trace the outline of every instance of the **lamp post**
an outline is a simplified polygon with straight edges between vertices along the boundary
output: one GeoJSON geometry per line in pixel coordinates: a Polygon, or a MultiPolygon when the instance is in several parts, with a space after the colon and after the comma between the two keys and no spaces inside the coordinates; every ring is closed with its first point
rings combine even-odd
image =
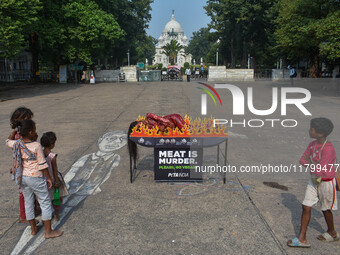
{"type": "Polygon", "coordinates": [[[7,82],[7,58],[5,58],[5,67],[4,65],[5,69],[5,82],[7,82]]]}
{"type": "Polygon", "coordinates": [[[216,66],[218,66],[218,55],[220,40],[219,39],[215,42],[219,45],[216,46],[218,46],[216,50],[216,66]]]}
{"type": "Polygon", "coordinates": [[[127,54],[128,60],[128,66],[130,66],[130,54],[129,49],[127,54]]]}
{"type": "Polygon", "coordinates": [[[216,66],[218,66],[218,52],[219,48],[217,48],[216,53],[216,66]]]}
{"type": "Polygon", "coordinates": [[[250,69],[250,54],[248,54],[248,69],[250,69]]]}

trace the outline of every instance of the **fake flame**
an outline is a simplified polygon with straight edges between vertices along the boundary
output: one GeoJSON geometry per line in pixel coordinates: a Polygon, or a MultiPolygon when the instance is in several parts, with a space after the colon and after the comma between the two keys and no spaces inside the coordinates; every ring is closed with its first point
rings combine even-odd
{"type": "MultiPolygon", "coordinates": [[[[174,129],[166,128],[164,132],[161,132],[158,127],[152,127],[151,129],[146,126],[142,123],[140,123],[139,127],[134,127],[130,135],[132,137],[192,137],[227,137],[228,135],[225,125],[213,127],[213,122],[214,118],[213,117],[201,119],[202,118],[196,118],[194,121],[190,116],[185,115],[184,120],[186,124],[182,130],[177,127],[174,129]]],[[[136,121],[142,122],[146,118],[139,115],[136,121]]]]}

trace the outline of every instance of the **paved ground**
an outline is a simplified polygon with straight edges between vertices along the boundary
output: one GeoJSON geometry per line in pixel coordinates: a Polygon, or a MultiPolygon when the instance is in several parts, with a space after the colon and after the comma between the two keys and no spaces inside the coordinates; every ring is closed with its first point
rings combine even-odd
{"type": "MultiPolygon", "coordinates": [[[[9,172],[11,156],[10,150],[4,146],[0,146],[0,246],[1,254],[10,254],[12,250],[38,254],[50,254],[55,251],[61,254],[338,254],[340,242],[328,244],[316,240],[316,236],[327,229],[319,207],[313,209],[308,235],[312,248],[304,250],[288,248],[285,242],[298,233],[302,199],[308,178],[308,173],[261,174],[257,173],[227,173],[227,182],[224,186],[217,175],[206,175],[204,184],[170,183],[155,183],[153,179],[152,149],[140,150],[139,165],[141,171],[133,184],[129,184],[129,161],[124,139],[119,130],[126,131],[129,125],[139,114],[144,115],[149,112],[160,114],[178,113],[183,115],[187,113],[196,114],[200,111],[200,93],[195,82],[163,82],[159,83],[129,83],[84,85],[56,84],[34,85],[17,85],[12,90],[9,86],[0,88],[0,122],[1,140],[5,140],[10,133],[9,116],[16,107],[24,105],[32,109],[39,134],[51,130],[57,133],[58,140],[54,151],[58,153],[58,167],[70,182],[73,195],[65,203],[63,220],[57,226],[64,230],[64,235],[60,238],[45,241],[38,238],[19,240],[27,225],[18,223],[18,189],[10,179],[9,172]],[[277,189],[264,185],[263,182],[276,182],[287,187],[288,191],[277,189]],[[119,145],[115,143],[117,137],[122,137],[119,145]]],[[[304,116],[297,108],[288,107],[287,116],[280,116],[279,108],[270,118],[287,119],[296,119],[299,125],[294,128],[272,127],[254,128],[236,126],[230,129],[228,157],[230,164],[238,167],[264,164],[281,165],[298,165],[298,161],[310,140],[308,133],[310,116],[304,116]]],[[[306,106],[314,117],[323,116],[331,118],[336,128],[330,137],[339,155],[340,151],[340,138],[339,97],[328,91],[312,89],[312,100],[306,106]]],[[[271,100],[271,87],[276,86],[289,86],[289,83],[274,83],[267,81],[257,81],[252,83],[234,83],[245,91],[248,86],[254,87],[254,105],[260,109],[270,108],[271,100]]],[[[227,120],[260,119],[246,111],[246,116],[232,117],[232,102],[230,94],[220,93],[223,103],[223,112],[209,101],[208,106],[209,113],[218,115],[222,112],[227,120]]],[[[336,227],[340,231],[340,212],[335,212],[336,227]]],[[[213,150],[207,150],[205,158],[215,157],[213,150]]],[[[303,83],[294,85],[309,86],[303,83]]]]}

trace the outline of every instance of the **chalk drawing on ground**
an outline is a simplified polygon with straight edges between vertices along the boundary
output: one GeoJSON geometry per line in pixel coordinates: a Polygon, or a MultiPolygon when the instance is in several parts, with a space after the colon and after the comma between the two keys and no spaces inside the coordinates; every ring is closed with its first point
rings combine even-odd
{"type": "Polygon", "coordinates": [[[212,191],[220,190],[225,191],[231,191],[233,192],[246,190],[252,188],[249,186],[241,185],[240,183],[232,181],[226,181],[226,184],[223,184],[223,182],[221,178],[211,178],[207,180],[206,180],[202,183],[196,183],[198,182],[190,183],[192,182],[184,183],[175,183],[173,184],[183,186],[177,190],[174,195],[176,197],[184,197],[202,195],[212,191]]]}
{"type": "Polygon", "coordinates": [[[228,133],[228,137],[239,138],[244,139],[248,139],[248,136],[243,134],[236,133],[229,131],[228,133]]]}
{"type": "MultiPolygon", "coordinates": [[[[100,188],[103,183],[109,178],[113,169],[119,165],[120,157],[119,155],[113,152],[125,146],[127,142],[127,135],[125,131],[113,131],[105,134],[98,139],[97,145],[99,150],[97,152],[83,156],[78,161],[73,164],[71,168],[64,177],[65,182],[67,186],[70,195],[64,198],[59,221],[54,223],[52,226],[53,229],[58,229],[65,223],[67,219],[82,201],[84,201],[88,196],[96,194],[101,191],[100,188]]],[[[20,254],[31,254],[45,241],[43,228],[42,228],[36,236],[31,236],[31,227],[26,227],[19,241],[11,253],[11,255],[20,254]]]]}

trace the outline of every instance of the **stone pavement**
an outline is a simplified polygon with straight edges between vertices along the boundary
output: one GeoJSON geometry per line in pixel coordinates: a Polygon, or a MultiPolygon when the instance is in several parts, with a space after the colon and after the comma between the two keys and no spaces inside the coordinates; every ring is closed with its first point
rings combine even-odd
{"type": "MultiPolygon", "coordinates": [[[[1,254],[10,254],[14,248],[22,245],[22,252],[38,254],[50,254],[56,252],[60,254],[339,254],[340,242],[324,243],[316,240],[316,236],[327,229],[319,207],[314,207],[307,240],[313,245],[311,249],[294,249],[286,246],[286,241],[298,234],[302,200],[308,178],[308,173],[277,173],[271,174],[249,173],[227,173],[227,184],[222,183],[219,176],[206,174],[203,184],[187,183],[155,183],[153,179],[153,153],[151,149],[141,148],[139,159],[140,172],[132,185],[129,181],[129,160],[124,138],[116,148],[109,147],[121,131],[127,131],[130,122],[150,111],[160,115],[174,113],[184,114],[194,112],[200,101],[190,100],[201,92],[195,89],[197,82],[163,82],[158,83],[110,83],[90,85],[54,84],[32,85],[20,85],[13,89],[0,89],[0,122],[1,140],[5,141],[10,132],[9,117],[14,108],[25,105],[33,110],[39,136],[45,131],[55,131],[58,137],[54,152],[58,153],[58,167],[65,177],[73,181],[72,190],[76,193],[65,204],[65,216],[58,226],[65,232],[61,238],[43,241],[38,238],[18,242],[27,225],[18,223],[18,187],[11,181],[9,173],[11,153],[4,145],[0,147],[0,248],[1,254]],[[277,182],[289,189],[283,190],[264,185],[263,182],[277,182]],[[109,145],[103,143],[106,138],[109,145]],[[108,153],[100,154],[107,149],[108,153]]],[[[287,116],[280,116],[278,111],[270,117],[281,119],[296,119],[299,124],[294,128],[272,127],[254,128],[236,126],[230,129],[228,152],[229,163],[237,167],[265,164],[280,165],[298,165],[298,161],[310,140],[308,133],[310,116],[306,117],[294,107],[288,108],[287,116]]],[[[312,112],[313,117],[324,116],[332,119],[336,128],[330,137],[339,155],[340,139],[339,97],[324,91],[312,90],[312,100],[305,106],[312,112]]],[[[271,103],[271,87],[276,86],[289,86],[289,83],[273,83],[269,81],[257,81],[250,83],[234,83],[244,90],[250,86],[254,87],[254,105],[260,109],[267,109],[271,103]]],[[[228,93],[220,93],[225,111],[230,112],[232,101],[228,93]]],[[[335,211],[336,228],[340,231],[340,214],[335,211]]],[[[210,101],[207,108],[213,112],[217,110],[210,101]]],[[[246,111],[245,119],[258,118],[246,111]]],[[[227,119],[234,118],[228,112],[227,119]]],[[[210,150],[207,155],[215,156],[210,150]]]]}

